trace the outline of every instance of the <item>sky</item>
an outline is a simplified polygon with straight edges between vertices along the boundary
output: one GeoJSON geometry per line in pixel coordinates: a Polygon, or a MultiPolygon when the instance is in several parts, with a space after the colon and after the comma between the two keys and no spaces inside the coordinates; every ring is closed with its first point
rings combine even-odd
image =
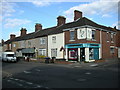
{"type": "Polygon", "coordinates": [[[35,31],[35,24],[38,23],[42,24],[43,29],[46,28],[47,28],[58,25],[57,24],[57,17],[61,15],[62,16],[66,17],[66,23],[71,22],[73,21],[74,17],[73,12],[74,14],[74,10],[78,10],[82,12],[83,12],[83,17],[87,17],[88,19],[92,20],[97,23],[103,25],[112,27],[117,26],[118,29],[118,23],[120,22],[118,19],[118,2],[119,0],[79,0],[57,0],[59,1],[53,0],[17,0],[19,1],[13,0],[2,0],[2,1],[0,4],[0,25],[1,29],[0,34],[1,34],[0,38],[5,40],[5,41],[9,39],[10,38],[10,34],[15,34],[16,36],[20,36],[20,30],[22,27],[27,29],[27,33],[30,33],[35,31]]]}

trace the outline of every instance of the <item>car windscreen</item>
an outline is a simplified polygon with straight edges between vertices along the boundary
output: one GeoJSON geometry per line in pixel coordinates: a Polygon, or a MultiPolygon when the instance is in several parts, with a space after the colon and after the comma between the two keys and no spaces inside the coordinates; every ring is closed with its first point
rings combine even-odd
{"type": "Polygon", "coordinates": [[[14,57],[16,55],[12,54],[7,54],[7,57],[14,57]]]}

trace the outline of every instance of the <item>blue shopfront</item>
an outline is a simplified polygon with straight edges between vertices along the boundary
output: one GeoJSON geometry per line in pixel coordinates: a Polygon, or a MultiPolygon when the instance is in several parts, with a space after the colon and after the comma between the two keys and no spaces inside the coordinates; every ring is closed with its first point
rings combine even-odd
{"type": "Polygon", "coordinates": [[[69,61],[78,61],[78,62],[82,61],[86,61],[91,62],[89,61],[99,60],[101,57],[101,50],[100,49],[101,45],[96,43],[80,43],[76,44],[69,44],[65,45],[66,51],[66,60],[69,61]]]}

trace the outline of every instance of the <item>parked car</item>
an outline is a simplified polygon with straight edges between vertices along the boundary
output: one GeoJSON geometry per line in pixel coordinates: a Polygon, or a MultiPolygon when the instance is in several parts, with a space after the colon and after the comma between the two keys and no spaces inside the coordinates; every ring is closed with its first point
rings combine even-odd
{"type": "Polygon", "coordinates": [[[2,61],[13,62],[17,62],[17,60],[14,52],[3,52],[2,55],[2,61]]]}

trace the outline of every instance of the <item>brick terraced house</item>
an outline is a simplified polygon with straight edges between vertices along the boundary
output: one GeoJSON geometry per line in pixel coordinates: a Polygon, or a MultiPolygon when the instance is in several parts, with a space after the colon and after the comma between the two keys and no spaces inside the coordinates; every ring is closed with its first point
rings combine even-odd
{"type": "Polygon", "coordinates": [[[11,50],[18,53],[21,53],[22,56],[36,57],[39,55],[43,55],[49,57],[56,57],[56,59],[63,59],[67,61],[75,61],[79,62],[83,61],[90,62],[96,60],[110,58],[120,58],[120,32],[118,29],[100,25],[92,21],[87,18],[82,16],[82,12],[75,10],[74,13],[74,21],[69,23],[66,23],[66,18],[62,16],[58,16],[57,19],[57,24],[56,26],[44,29],[42,29],[42,25],[37,23],[35,26],[35,32],[34,32],[27,34],[27,30],[24,28],[21,29],[21,35],[17,37],[13,34],[10,35],[10,39],[5,42],[4,43],[3,49],[4,51],[9,50],[11,50]]]}

